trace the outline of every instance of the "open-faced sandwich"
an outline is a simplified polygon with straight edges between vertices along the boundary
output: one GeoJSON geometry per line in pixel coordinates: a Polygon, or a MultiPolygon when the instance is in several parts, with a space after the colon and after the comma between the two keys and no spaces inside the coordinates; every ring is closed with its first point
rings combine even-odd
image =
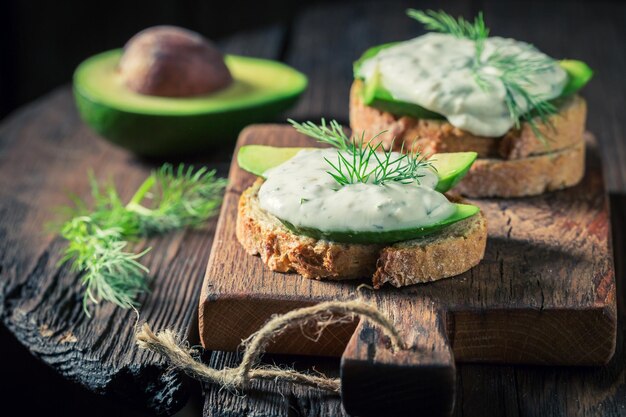
{"type": "Polygon", "coordinates": [[[437,154],[427,159],[416,152],[406,153],[387,151],[373,138],[349,138],[338,123],[316,125],[310,122],[302,124],[290,121],[297,130],[331,147],[319,148],[288,148],[252,145],[242,147],[237,156],[239,167],[259,176],[258,180],[241,194],[236,229],[238,239],[248,253],[259,256],[272,271],[295,272],[307,278],[338,280],[371,277],[375,288],[387,282],[397,287],[459,275],[478,264],[484,255],[487,235],[486,221],[478,207],[449,200],[444,193],[457,184],[468,171],[476,158],[476,152],[437,154]]]}
{"type": "Polygon", "coordinates": [[[490,37],[481,14],[473,22],[454,18],[442,12],[409,10],[408,14],[423,24],[430,33],[407,41],[385,44],[368,49],[354,65],[355,80],[351,89],[350,121],[353,131],[370,134],[386,130],[378,139],[388,147],[403,148],[408,151],[420,150],[429,153],[475,151],[479,158],[456,190],[468,196],[491,196],[514,197],[533,195],[578,184],[584,173],[584,133],[587,103],[576,93],[591,79],[592,71],[584,62],[570,60],[556,61],[527,43],[500,37],[490,37]]]}

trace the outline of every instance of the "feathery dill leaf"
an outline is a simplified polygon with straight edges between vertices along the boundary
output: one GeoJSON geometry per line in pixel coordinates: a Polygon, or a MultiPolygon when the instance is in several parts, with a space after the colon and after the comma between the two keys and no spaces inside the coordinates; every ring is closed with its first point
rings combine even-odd
{"type": "Polygon", "coordinates": [[[69,241],[60,264],[72,260],[71,271],[82,273],[82,281],[85,291],[83,298],[83,309],[89,315],[88,307],[90,302],[97,303],[101,300],[109,301],[123,308],[130,308],[135,307],[135,297],[148,289],[145,277],[149,270],[137,261],[150,249],[135,254],[125,251],[128,242],[124,238],[121,228],[113,227],[103,229],[97,226],[89,216],[74,217],[64,224],[60,235],[69,241]]]}
{"type": "Polygon", "coordinates": [[[71,270],[82,273],[82,280],[85,290],[83,301],[84,310],[89,316],[89,304],[107,300],[123,308],[134,308],[136,296],[147,290],[147,268],[137,261],[148,252],[149,248],[139,253],[125,251],[129,241],[190,226],[197,226],[216,213],[226,181],[215,176],[215,172],[202,168],[198,170],[181,165],[176,169],[166,163],[146,179],[127,204],[124,204],[112,182],[101,187],[91,173],[90,180],[93,205],[89,210],[87,203],[75,198],[71,218],[61,225],[60,234],[69,242],[60,263],[71,262],[71,270]]]}
{"type": "Polygon", "coordinates": [[[289,121],[299,132],[311,137],[322,143],[330,144],[339,150],[336,163],[326,158],[325,159],[330,168],[327,172],[340,186],[359,183],[369,183],[380,185],[391,182],[409,183],[415,181],[419,183],[419,178],[423,177],[421,170],[432,167],[431,163],[421,156],[419,152],[394,154],[390,151],[385,151],[381,142],[373,144],[376,138],[386,131],[380,132],[366,141],[363,132],[360,138],[353,137],[349,138],[342,127],[336,120],[332,120],[329,127],[323,118],[319,126],[309,120],[301,124],[289,119],[289,121]]]}
{"type": "MultiPolygon", "coordinates": [[[[506,91],[505,102],[511,118],[515,124],[516,128],[520,127],[522,121],[527,122],[537,137],[541,139],[545,139],[538,128],[535,118],[539,118],[543,124],[550,126],[549,116],[557,112],[557,108],[550,102],[530,93],[526,87],[532,84],[531,75],[551,70],[554,64],[549,57],[537,57],[531,58],[518,54],[514,55],[497,49],[483,61],[483,67],[489,67],[499,73],[498,77],[501,81],[506,91]]],[[[473,73],[481,88],[488,89],[490,85],[484,81],[483,76],[478,69],[473,73]]]]}
{"type": "Polygon", "coordinates": [[[438,11],[430,10],[425,11],[413,9],[407,9],[407,15],[412,18],[423,24],[426,30],[439,32],[452,35],[458,38],[463,38],[476,41],[487,38],[489,34],[489,30],[486,26],[481,11],[476,17],[472,23],[462,17],[455,18],[441,10],[438,11]]]}
{"type": "Polygon", "coordinates": [[[126,209],[137,214],[139,222],[139,234],[145,236],[162,233],[190,226],[197,226],[214,214],[221,201],[220,195],[225,185],[225,180],[216,178],[215,172],[202,168],[194,172],[193,167],[181,165],[176,169],[167,163],[154,173],[144,182],[144,186],[149,185],[151,205],[149,209],[141,204],[142,198],[140,193],[135,195],[127,205],[126,209]]]}
{"type": "Polygon", "coordinates": [[[335,120],[333,120],[327,125],[325,120],[323,117],[319,126],[310,121],[305,122],[301,124],[292,119],[287,120],[297,131],[317,140],[318,142],[328,144],[339,149],[346,150],[353,145],[352,141],[345,133],[342,126],[335,120]]]}

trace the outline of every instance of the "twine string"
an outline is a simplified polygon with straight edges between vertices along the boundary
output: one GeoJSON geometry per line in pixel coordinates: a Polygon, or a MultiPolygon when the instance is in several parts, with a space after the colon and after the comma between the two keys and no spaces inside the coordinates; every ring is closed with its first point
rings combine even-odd
{"type": "Polygon", "coordinates": [[[404,349],[404,343],[398,331],[390,320],[373,305],[358,300],[323,302],[312,306],[293,310],[285,314],[273,316],[267,323],[243,342],[244,351],[241,363],[235,368],[214,369],[195,358],[191,349],[170,328],[154,334],[146,322],[142,325],[135,338],[140,348],[152,351],[166,358],[174,368],[181,370],[194,379],[219,385],[225,388],[238,389],[245,389],[251,380],[273,380],[308,386],[335,393],[340,393],[340,379],[300,372],[293,369],[270,366],[258,366],[261,357],[269,343],[276,337],[286,331],[314,321],[320,334],[328,325],[339,322],[342,318],[358,316],[377,324],[385,335],[390,338],[392,349],[404,349]]]}

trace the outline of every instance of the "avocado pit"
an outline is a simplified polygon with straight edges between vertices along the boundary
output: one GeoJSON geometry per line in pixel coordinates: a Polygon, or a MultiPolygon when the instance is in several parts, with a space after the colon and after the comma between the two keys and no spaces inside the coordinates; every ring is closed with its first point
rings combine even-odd
{"type": "Polygon", "coordinates": [[[126,87],[136,93],[155,96],[174,97],[188,97],[209,94],[225,88],[232,83],[232,76],[224,61],[224,57],[214,44],[196,32],[173,26],[156,26],[142,31],[131,38],[124,47],[124,52],[119,62],[118,71],[126,87]]]}

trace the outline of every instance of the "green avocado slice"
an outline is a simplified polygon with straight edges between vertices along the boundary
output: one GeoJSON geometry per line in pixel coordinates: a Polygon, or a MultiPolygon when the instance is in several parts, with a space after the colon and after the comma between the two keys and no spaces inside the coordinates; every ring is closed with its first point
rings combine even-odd
{"type": "Polygon", "coordinates": [[[561,97],[565,97],[575,93],[581,89],[590,81],[593,76],[593,71],[585,62],[576,60],[562,60],[558,62],[562,68],[568,73],[568,81],[561,94],[561,97]]]}
{"type": "MultiPolygon", "coordinates": [[[[263,176],[266,171],[283,163],[290,159],[303,149],[315,149],[313,148],[283,147],[277,147],[261,145],[249,145],[241,147],[237,155],[237,160],[240,167],[245,170],[259,176],[263,176]]],[[[444,153],[436,154],[429,158],[439,178],[439,180],[435,190],[441,193],[445,193],[458,183],[467,173],[477,157],[477,152],[459,152],[457,153],[444,153]]]]}
{"type": "Polygon", "coordinates": [[[454,187],[467,174],[478,155],[476,152],[458,152],[456,153],[444,153],[434,154],[429,160],[436,171],[439,178],[435,190],[441,193],[445,193],[454,187]]]}
{"type": "Polygon", "coordinates": [[[408,116],[419,119],[446,119],[440,114],[436,113],[416,104],[395,99],[389,91],[383,87],[381,82],[380,73],[376,70],[373,77],[364,84],[361,96],[364,104],[371,107],[397,115],[404,116],[408,116]]]}
{"type": "MultiPolygon", "coordinates": [[[[365,105],[389,112],[395,115],[426,119],[445,119],[444,116],[424,108],[416,104],[397,100],[381,84],[379,75],[376,72],[371,79],[364,83],[362,91],[362,99],[365,105]]],[[[568,81],[560,96],[554,99],[555,101],[575,93],[581,89],[589,82],[593,75],[591,68],[585,62],[574,60],[560,60],[559,65],[568,73],[568,81]]],[[[372,47],[365,51],[363,55],[354,63],[353,68],[354,75],[356,79],[363,79],[360,75],[360,68],[364,61],[375,56],[382,50],[400,42],[393,42],[372,47]]]]}
{"type": "MultiPolygon", "coordinates": [[[[324,231],[313,228],[296,226],[287,221],[280,219],[283,224],[295,233],[312,237],[318,239],[323,239],[337,242],[356,243],[389,243],[419,238],[435,232],[449,225],[475,215],[480,210],[476,206],[461,204],[455,204],[456,210],[453,215],[435,224],[425,227],[374,232],[334,231],[324,231]]],[[[237,155],[237,162],[241,168],[255,175],[262,176],[266,171],[283,163],[290,159],[303,149],[316,149],[314,148],[292,147],[277,147],[261,145],[247,145],[241,147],[237,155]]],[[[463,176],[467,173],[477,156],[476,152],[460,152],[435,154],[430,159],[439,177],[439,181],[435,189],[442,193],[447,191],[459,182],[463,176]]]]}
{"type": "Polygon", "coordinates": [[[461,221],[477,214],[480,210],[477,206],[462,204],[455,204],[456,211],[449,217],[435,224],[424,227],[405,229],[370,232],[344,231],[323,231],[318,229],[307,227],[300,227],[283,220],[280,220],[285,226],[296,234],[305,235],[316,239],[320,239],[344,243],[375,244],[385,244],[416,239],[432,234],[454,223],[461,221]]]}
{"type": "Polygon", "coordinates": [[[141,155],[162,157],[201,151],[233,143],[239,131],[248,124],[270,120],[294,104],[307,85],[307,79],[303,74],[284,64],[269,60],[231,55],[225,56],[225,62],[233,77],[233,83],[224,89],[208,95],[182,98],[159,97],[134,93],[125,87],[116,69],[123,50],[116,49],[93,56],[82,62],[75,71],[73,80],[74,94],[78,109],[84,121],[108,140],[141,155]]]}
{"type": "Polygon", "coordinates": [[[249,172],[258,176],[263,177],[266,171],[283,163],[295,156],[299,152],[304,149],[312,149],[314,148],[294,147],[279,147],[260,145],[247,145],[241,147],[237,155],[237,162],[241,168],[249,172]]]}

